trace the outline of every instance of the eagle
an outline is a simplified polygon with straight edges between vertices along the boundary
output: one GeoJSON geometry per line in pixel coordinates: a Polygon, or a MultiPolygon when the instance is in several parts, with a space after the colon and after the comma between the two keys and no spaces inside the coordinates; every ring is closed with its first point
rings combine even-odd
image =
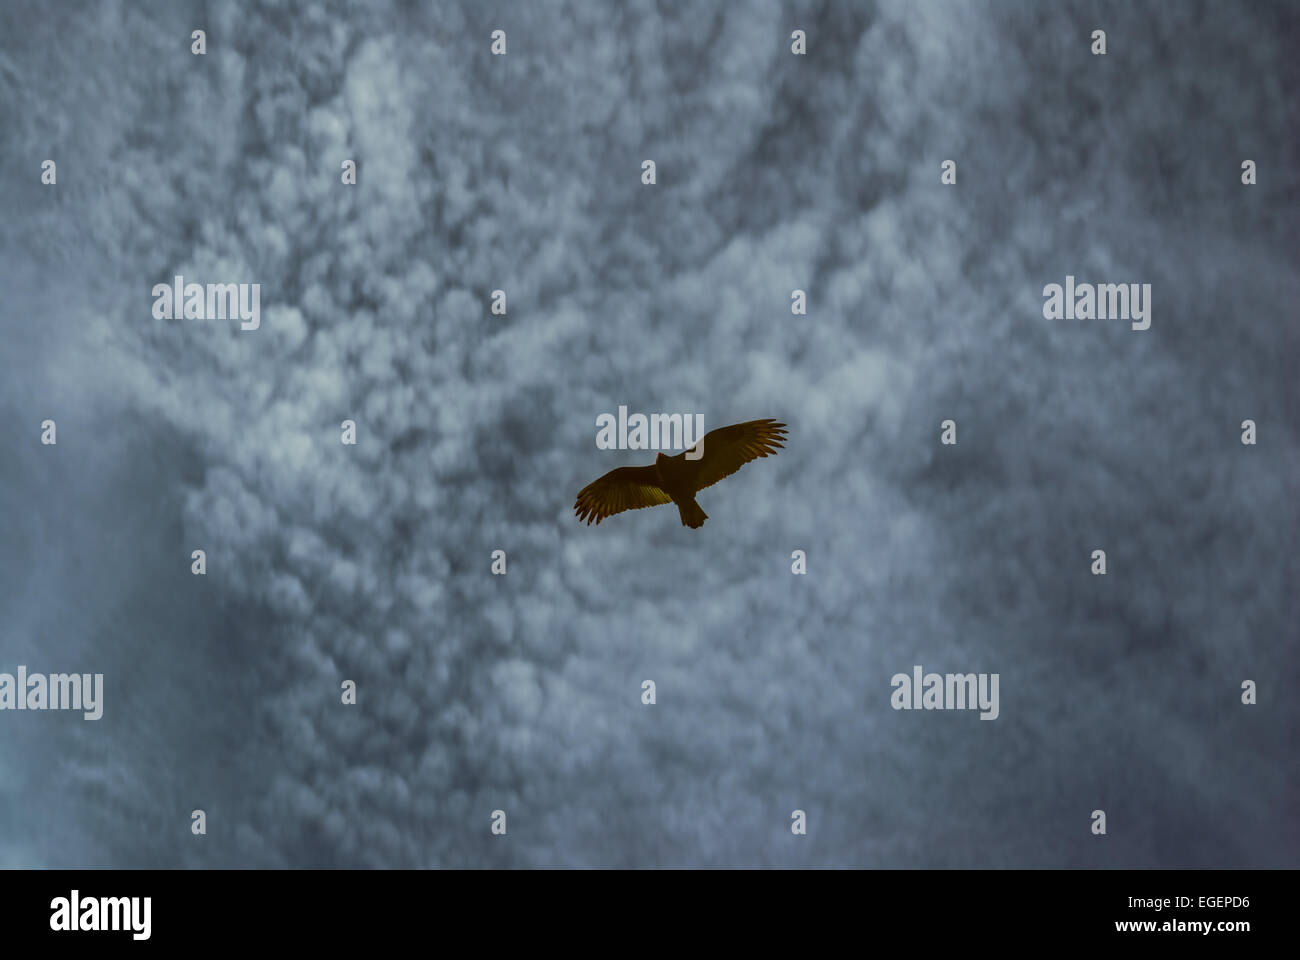
{"type": "Polygon", "coordinates": [[[786,424],[763,418],[709,431],[702,439],[703,455],[698,459],[688,459],[687,454],[699,450],[698,446],[672,457],[659,452],[654,463],[646,466],[616,468],[585,487],[578,493],[574,508],[578,520],[599,524],[603,519],[623,511],[673,503],[678,506],[682,524],[691,528],[701,527],[708,517],[695,500],[696,493],[735,473],[745,464],[757,458],[775,455],[787,437],[786,424]]]}

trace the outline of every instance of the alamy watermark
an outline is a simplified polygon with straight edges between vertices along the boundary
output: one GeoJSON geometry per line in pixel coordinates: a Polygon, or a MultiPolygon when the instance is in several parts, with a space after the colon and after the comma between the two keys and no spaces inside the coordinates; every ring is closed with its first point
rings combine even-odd
{"type": "Polygon", "coordinates": [[[207,284],[185,283],[183,276],[176,275],[173,284],[156,283],[151,292],[155,299],[152,312],[155,319],[232,319],[237,316],[241,321],[240,329],[246,331],[257,330],[260,326],[260,283],[211,283],[207,284]]]}
{"type": "Polygon", "coordinates": [[[1050,283],[1043,287],[1044,302],[1042,311],[1044,319],[1115,319],[1130,320],[1132,329],[1142,331],[1149,329],[1151,322],[1151,283],[1107,284],[1076,283],[1074,275],[1067,275],[1065,284],[1050,283]]]}
{"type": "Polygon", "coordinates": [[[893,689],[890,705],[896,710],[951,710],[980,709],[980,719],[996,719],[999,714],[999,674],[974,673],[960,674],[924,674],[921,665],[914,665],[911,675],[899,673],[890,678],[893,689]]]}
{"type": "Polygon", "coordinates": [[[1043,287],[1043,320],[1131,320],[1134,330],[1144,330],[1151,327],[1151,284],[1075,284],[1073,272],[1065,278],[1065,286],[1050,284],[1043,287]]]}
{"type": "Polygon", "coordinates": [[[68,897],[58,897],[51,900],[50,930],[61,932],[98,931],[129,931],[136,941],[149,940],[151,935],[151,897],[82,897],[77,889],[73,889],[68,897]]]}
{"type": "Polygon", "coordinates": [[[28,674],[26,665],[19,665],[16,674],[0,673],[0,710],[81,710],[86,720],[99,720],[103,711],[102,695],[103,674],[28,674]]]}
{"type": "Polygon", "coordinates": [[[628,414],[627,405],[619,405],[618,414],[602,413],[596,417],[596,447],[601,450],[616,449],[683,449],[687,450],[686,459],[699,460],[703,455],[703,415],[653,413],[648,416],[640,413],[628,414]]]}

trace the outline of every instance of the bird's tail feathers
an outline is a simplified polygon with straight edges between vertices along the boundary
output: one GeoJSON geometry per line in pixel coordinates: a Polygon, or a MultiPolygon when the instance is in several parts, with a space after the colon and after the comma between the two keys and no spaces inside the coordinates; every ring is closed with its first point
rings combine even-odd
{"type": "Polygon", "coordinates": [[[707,518],[707,515],[702,509],[696,501],[692,500],[688,503],[684,504],[678,504],[682,522],[683,525],[692,528],[700,528],[707,518]]]}

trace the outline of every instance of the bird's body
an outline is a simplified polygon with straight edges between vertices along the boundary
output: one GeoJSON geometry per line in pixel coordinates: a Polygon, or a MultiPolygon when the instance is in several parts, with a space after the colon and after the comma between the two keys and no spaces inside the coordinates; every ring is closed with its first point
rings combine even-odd
{"type": "Polygon", "coordinates": [[[579,520],[598,524],[606,517],[622,511],[670,503],[677,504],[683,526],[701,527],[707,516],[694,498],[697,492],[736,472],[742,465],[756,458],[776,454],[786,436],[785,424],[772,420],[757,420],[709,431],[701,442],[703,450],[697,459],[690,459],[686,454],[699,452],[699,447],[671,457],[659,453],[651,466],[617,468],[587,486],[578,495],[574,508],[579,520]]]}
{"type": "Polygon", "coordinates": [[[693,485],[695,465],[685,460],[685,452],[672,458],[661,453],[657,455],[654,467],[659,480],[659,485],[678,506],[683,525],[698,529],[708,517],[695,500],[695,489],[693,485]]]}

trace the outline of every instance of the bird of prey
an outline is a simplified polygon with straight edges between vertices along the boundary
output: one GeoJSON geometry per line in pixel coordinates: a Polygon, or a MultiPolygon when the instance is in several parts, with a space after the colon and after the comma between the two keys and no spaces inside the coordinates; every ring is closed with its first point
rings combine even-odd
{"type": "Polygon", "coordinates": [[[672,503],[678,504],[682,525],[694,528],[702,526],[707,517],[695,499],[695,494],[738,471],[742,465],[757,458],[776,454],[786,438],[786,424],[765,418],[711,430],[703,438],[703,455],[694,461],[685,455],[699,448],[670,457],[660,452],[653,464],[639,467],[623,467],[611,471],[585,487],[578,494],[574,509],[578,519],[590,525],[622,511],[672,503]]]}

